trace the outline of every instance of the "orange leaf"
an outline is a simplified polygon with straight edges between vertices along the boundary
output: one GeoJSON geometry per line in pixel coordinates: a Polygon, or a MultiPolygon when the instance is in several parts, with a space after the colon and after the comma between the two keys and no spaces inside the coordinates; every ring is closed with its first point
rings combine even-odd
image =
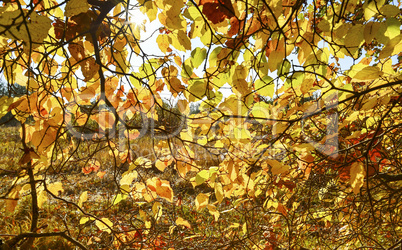
{"type": "Polygon", "coordinates": [[[157,160],[155,163],[156,168],[160,170],[162,173],[166,168],[167,167],[168,167],[172,161],[172,159],[168,160],[160,161],[162,160],[157,160]]]}
{"type": "Polygon", "coordinates": [[[97,173],[97,176],[102,179],[106,173],[105,171],[101,171],[97,173]]]}

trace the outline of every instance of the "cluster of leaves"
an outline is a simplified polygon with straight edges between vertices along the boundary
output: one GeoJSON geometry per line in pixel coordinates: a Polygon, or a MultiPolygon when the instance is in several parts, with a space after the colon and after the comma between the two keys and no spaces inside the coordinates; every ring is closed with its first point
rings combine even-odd
{"type": "Polygon", "coordinates": [[[191,244],[204,248],[236,248],[273,249],[278,248],[355,247],[389,248],[397,246],[402,235],[401,201],[402,177],[402,125],[400,117],[402,106],[402,45],[400,1],[376,0],[323,1],[279,0],[182,0],[131,1],[119,0],[35,0],[27,4],[22,0],[3,1],[0,10],[0,68],[10,90],[16,84],[27,88],[22,96],[4,95],[0,100],[0,116],[10,111],[21,124],[20,134],[22,155],[7,187],[0,195],[6,214],[15,214],[23,199],[29,199],[31,209],[29,226],[6,241],[8,247],[28,247],[43,237],[63,237],[71,244],[84,249],[94,244],[107,248],[183,248],[191,244]],[[66,191],[71,183],[68,174],[95,175],[113,195],[96,194],[95,190],[75,190],[76,196],[66,191]],[[129,15],[135,10],[143,12],[150,22],[158,22],[162,27],[154,34],[160,53],[150,54],[144,51],[149,39],[142,40],[144,26],[129,15]],[[44,227],[40,222],[50,206],[78,212],[59,219],[63,223],[44,227]],[[136,142],[145,128],[153,131],[148,154],[142,153],[136,142]],[[176,111],[164,104],[160,94],[168,91],[177,101],[176,111]],[[191,112],[190,107],[198,104],[198,112],[191,112]],[[82,167],[78,173],[70,169],[76,166],[82,167]],[[109,156],[107,161],[98,160],[105,155],[109,156]],[[209,226],[198,226],[207,220],[209,226]]]}

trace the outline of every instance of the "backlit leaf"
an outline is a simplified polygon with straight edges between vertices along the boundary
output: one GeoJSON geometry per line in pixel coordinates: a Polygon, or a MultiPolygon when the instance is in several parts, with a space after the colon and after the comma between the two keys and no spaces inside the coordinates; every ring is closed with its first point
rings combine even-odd
{"type": "Polygon", "coordinates": [[[200,49],[202,48],[196,47],[191,53],[192,59],[192,63],[194,68],[198,68],[204,61],[206,58],[206,52],[207,52],[205,48],[200,49]]]}
{"type": "Polygon", "coordinates": [[[379,68],[374,66],[366,66],[366,67],[359,71],[353,78],[355,80],[360,80],[362,81],[367,80],[371,80],[376,79],[383,75],[383,71],[382,73],[379,68]]]}
{"type": "Polygon", "coordinates": [[[397,6],[387,4],[387,5],[382,6],[380,10],[380,13],[387,17],[392,17],[397,15],[400,14],[401,11],[400,10],[397,6]]]}
{"type": "Polygon", "coordinates": [[[87,12],[89,10],[90,6],[87,1],[88,0],[71,0],[67,2],[65,9],[65,13],[64,13],[66,17],[69,17],[77,15],[81,13],[87,12]]]}
{"type": "Polygon", "coordinates": [[[275,86],[271,77],[267,76],[263,77],[265,78],[259,79],[255,82],[255,89],[259,95],[270,97],[272,98],[274,94],[275,86]]]}

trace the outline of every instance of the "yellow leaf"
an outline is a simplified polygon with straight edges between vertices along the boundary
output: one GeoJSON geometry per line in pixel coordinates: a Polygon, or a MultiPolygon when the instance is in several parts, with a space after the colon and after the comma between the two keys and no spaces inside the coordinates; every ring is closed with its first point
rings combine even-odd
{"type": "MultiPolygon", "coordinates": [[[[178,108],[180,112],[184,114],[188,114],[190,111],[190,109],[189,104],[187,100],[178,100],[177,105],[178,108]]],[[[0,112],[0,116],[1,118],[1,114],[0,112]]]]}
{"type": "MultiPolygon", "coordinates": [[[[122,194],[120,193],[116,195],[113,201],[113,205],[115,205],[119,203],[121,201],[126,199],[127,197],[127,195],[126,194],[122,194]]],[[[123,189],[126,187],[122,186],[124,187],[121,186],[121,189],[125,190],[123,189]]]]}
{"type": "Polygon", "coordinates": [[[158,9],[154,1],[145,1],[142,5],[140,9],[143,13],[146,13],[147,17],[148,17],[150,22],[154,21],[156,18],[158,11],[158,9]]]}
{"type": "Polygon", "coordinates": [[[230,161],[227,166],[227,169],[229,174],[229,178],[233,181],[235,181],[237,178],[239,174],[239,168],[238,164],[236,164],[232,161],[230,161]]]}
{"type": "Polygon", "coordinates": [[[47,201],[47,195],[46,191],[42,190],[43,191],[40,191],[37,197],[38,203],[38,207],[41,208],[43,207],[43,203],[47,201]]]}
{"type": "Polygon", "coordinates": [[[247,226],[246,222],[245,222],[242,227],[242,231],[244,235],[245,234],[247,233],[247,226]]]}
{"type": "Polygon", "coordinates": [[[134,179],[136,179],[138,175],[136,171],[131,171],[133,172],[128,173],[128,171],[124,173],[123,172],[122,179],[120,181],[120,185],[131,185],[131,183],[132,183],[134,179]]]}
{"type": "Polygon", "coordinates": [[[275,86],[271,77],[267,76],[263,77],[265,78],[259,79],[254,83],[255,87],[255,89],[259,95],[270,97],[272,98],[274,94],[275,86]]]}
{"type": "Polygon", "coordinates": [[[209,195],[203,193],[199,193],[201,194],[198,194],[195,201],[196,209],[199,210],[206,207],[208,205],[209,195]]]}
{"type": "Polygon", "coordinates": [[[209,179],[210,175],[210,174],[208,170],[202,170],[196,175],[195,179],[196,185],[200,185],[209,179]]]}
{"type": "Polygon", "coordinates": [[[163,180],[158,179],[160,178],[155,177],[151,179],[148,179],[147,182],[147,186],[151,191],[156,192],[156,194],[170,202],[173,202],[173,191],[171,187],[170,186],[169,181],[163,180]]]}
{"type": "Polygon", "coordinates": [[[60,193],[58,192],[63,192],[64,190],[62,186],[62,183],[60,182],[57,182],[49,184],[47,186],[48,191],[49,191],[53,194],[57,196],[60,193]]]}
{"type": "MultiPolygon", "coordinates": [[[[181,9],[184,5],[183,1],[169,0],[164,0],[162,6],[162,4],[158,6],[158,7],[166,11],[159,13],[158,17],[161,23],[169,29],[174,30],[178,30],[184,28],[185,28],[186,22],[183,18],[181,14],[181,9]]],[[[157,4],[158,5],[158,1],[157,4]]]]}
{"type": "Polygon", "coordinates": [[[345,40],[345,46],[348,47],[356,47],[360,46],[363,43],[364,39],[363,32],[364,30],[363,25],[359,24],[358,24],[351,27],[346,35],[345,40]]]}
{"type": "Polygon", "coordinates": [[[10,212],[14,212],[14,210],[18,203],[19,194],[19,190],[18,190],[15,188],[9,193],[8,198],[12,198],[6,200],[6,210],[10,212]]]}
{"type": "Polygon", "coordinates": [[[354,81],[360,81],[373,80],[378,78],[383,75],[383,73],[378,67],[374,66],[367,66],[363,68],[363,69],[356,73],[356,74],[353,78],[354,81]]]}
{"type": "Polygon", "coordinates": [[[228,227],[230,228],[237,228],[241,225],[238,223],[233,223],[233,224],[228,227]]]}
{"type": "Polygon", "coordinates": [[[166,169],[166,167],[172,162],[170,161],[162,161],[158,159],[157,161],[156,159],[155,166],[156,168],[162,172],[166,169]]]}
{"type": "Polygon", "coordinates": [[[171,44],[171,39],[168,35],[164,34],[159,34],[156,40],[158,46],[162,52],[166,54],[170,44],[171,44]]]}
{"type": "Polygon", "coordinates": [[[267,163],[271,166],[271,170],[272,174],[276,175],[287,172],[289,170],[289,166],[285,165],[280,162],[276,160],[266,159],[267,163]]]}
{"type": "Polygon", "coordinates": [[[32,12],[29,16],[26,21],[22,20],[23,16],[19,9],[14,11],[6,11],[0,14],[0,22],[3,27],[0,27],[0,33],[3,33],[5,37],[12,39],[23,40],[26,44],[30,44],[32,41],[32,47],[35,48],[41,45],[44,39],[48,36],[49,30],[51,27],[51,19],[45,16],[39,15],[35,12],[32,12]],[[27,25],[15,25],[17,24],[21,24],[23,21],[27,25]],[[6,26],[7,28],[2,28],[6,26]],[[10,25],[10,27],[7,26],[10,25]]]}
{"type": "Polygon", "coordinates": [[[268,67],[271,72],[274,72],[277,68],[279,63],[282,62],[285,56],[284,52],[282,51],[275,50],[271,52],[268,59],[268,67]]]}
{"type": "Polygon", "coordinates": [[[152,209],[154,216],[155,220],[159,220],[159,218],[161,218],[163,211],[161,203],[157,202],[155,202],[152,207],[152,209]]]}
{"type": "Polygon", "coordinates": [[[180,30],[179,29],[177,36],[178,41],[182,47],[182,48],[186,49],[183,51],[187,50],[191,50],[191,43],[189,38],[185,32],[186,31],[180,30]]]}
{"type": "Polygon", "coordinates": [[[365,103],[362,107],[361,110],[367,110],[371,109],[375,106],[377,105],[378,101],[378,99],[374,97],[371,98],[366,102],[365,103]]]}
{"type": "Polygon", "coordinates": [[[273,135],[278,135],[282,133],[288,126],[287,123],[283,122],[278,122],[280,121],[276,122],[275,122],[273,126],[272,131],[273,135]]]}
{"type": "Polygon", "coordinates": [[[398,19],[394,18],[388,18],[386,21],[386,23],[387,27],[385,32],[384,35],[390,39],[392,39],[396,37],[401,34],[400,31],[400,27],[401,25],[398,19]]]}
{"type": "Polygon", "coordinates": [[[7,114],[8,113],[8,109],[11,103],[13,102],[14,98],[6,96],[4,96],[0,98],[0,118],[7,114]]]}
{"type": "Polygon", "coordinates": [[[168,87],[170,92],[175,96],[177,96],[177,94],[185,90],[185,87],[177,77],[171,77],[168,83],[168,87]]]}
{"type": "Polygon", "coordinates": [[[188,221],[183,219],[184,218],[178,217],[176,220],[176,224],[178,225],[182,225],[186,227],[191,229],[191,226],[189,222],[188,221]]]}
{"type": "Polygon", "coordinates": [[[380,26],[381,24],[377,22],[369,22],[365,25],[364,30],[364,38],[366,43],[371,43],[380,28],[380,26]]]}
{"type": "Polygon", "coordinates": [[[214,216],[215,221],[218,221],[220,214],[218,210],[217,211],[216,206],[212,205],[208,204],[210,205],[207,205],[207,207],[209,211],[210,214],[214,216]]]}
{"type": "Polygon", "coordinates": [[[353,163],[350,169],[350,183],[353,189],[353,191],[356,195],[357,194],[360,192],[360,188],[363,186],[364,182],[365,171],[364,166],[362,162],[356,162],[354,163],[353,163]]]}
{"type": "Polygon", "coordinates": [[[221,203],[223,201],[224,197],[223,188],[221,183],[215,183],[215,185],[214,189],[216,198],[219,203],[221,203]]]}
{"type": "Polygon", "coordinates": [[[106,232],[111,233],[111,229],[109,228],[113,227],[113,223],[107,218],[102,218],[101,220],[97,220],[95,223],[96,226],[101,230],[106,232]]]}
{"type": "Polygon", "coordinates": [[[187,88],[187,92],[186,90],[184,93],[186,97],[189,102],[192,102],[200,100],[205,96],[207,88],[207,83],[204,81],[194,81],[196,82],[192,82],[187,88]]]}
{"type": "Polygon", "coordinates": [[[74,16],[88,11],[90,7],[90,6],[87,1],[88,0],[71,0],[67,2],[65,9],[65,16],[68,17],[74,16]]]}
{"type": "Polygon", "coordinates": [[[400,35],[390,40],[386,45],[381,51],[379,56],[378,59],[383,59],[389,57],[390,57],[399,53],[402,51],[402,35],[400,35]]]}
{"type": "Polygon", "coordinates": [[[191,169],[191,164],[189,164],[183,161],[177,161],[176,164],[177,170],[182,178],[184,178],[186,175],[191,169]]]}
{"type": "Polygon", "coordinates": [[[303,94],[307,94],[310,90],[311,91],[315,81],[313,80],[315,79],[308,78],[306,79],[304,79],[300,86],[300,90],[303,94]]]}
{"type": "Polygon", "coordinates": [[[82,217],[79,222],[80,224],[84,224],[91,219],[88,218],[90,217],[82,217]]]}
{"type": "Polygon", "coordinates": [[[390,5],[389,4],[382,6],[380,10],[380,13],[387,17],[392,17],[397,15],[400,14],[400,11],[398,7],[394,5],[390,5]]]}
{"type": "Polygon", "coordinates": [[[88,197],[87,195],[87,191],[85,191],[80,195],[78,205],[79,206],[81,207],[82,206],[83,202],[86,202],[88,197]]]}
{"type": "Polygon", "coordinates": [[[251,135],[249,131],[248,130],[244,128],[240,128],[236,127],[235,129],[234,127],[233,133],[235,137],[238,140],[242,140],[240,141],[247,142],[244,140],[248,140],[251,139],[251,135]]]}
{"type": "Polygon", "coordinates": [[[97,174],[98,177],[102,179],[106,173],[105,171],[99,171],[97,174]]]}
{"type": "Polygon", "coordinates": [[[368,1],[363,4],[364,14],[364,16],[366,20],[367,21],[373,17],[374,15],[378,13],[377,6],[381,6],[383,5],[385,1],[383,0],[379,0],[381,1],[368,1]]]}

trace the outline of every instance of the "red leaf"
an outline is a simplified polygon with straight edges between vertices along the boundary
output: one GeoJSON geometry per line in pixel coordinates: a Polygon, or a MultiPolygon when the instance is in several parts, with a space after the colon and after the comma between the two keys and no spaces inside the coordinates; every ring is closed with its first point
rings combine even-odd
{"type": "Polygon", "coordinates": [[[56,22],[52,24],[54,26],[54,30],[56,38],[57,39],[61,39],[63,38],[64,30],[65,23],[62,21],[58,19],[56,19],[56,22]]]}
{"type": "Polygon", "coordinates": [[[203,5],[203,9],[202,11],[205,16],[213,23],[216,24],[221,22],[225,20],[225,19],[229,19],[235,16],[234,13],[234,9],[230,0],[202,0],[199,5],[203,5]]]}
{"type": "Polygon", "coordinates": [[[230,22],[231,26],[229,32],[228,31],[228,36],[232,37],[233,36],[239,33],[240,31],[240,23],[237,17],[234,16],[230,18],[230,22]]]}

